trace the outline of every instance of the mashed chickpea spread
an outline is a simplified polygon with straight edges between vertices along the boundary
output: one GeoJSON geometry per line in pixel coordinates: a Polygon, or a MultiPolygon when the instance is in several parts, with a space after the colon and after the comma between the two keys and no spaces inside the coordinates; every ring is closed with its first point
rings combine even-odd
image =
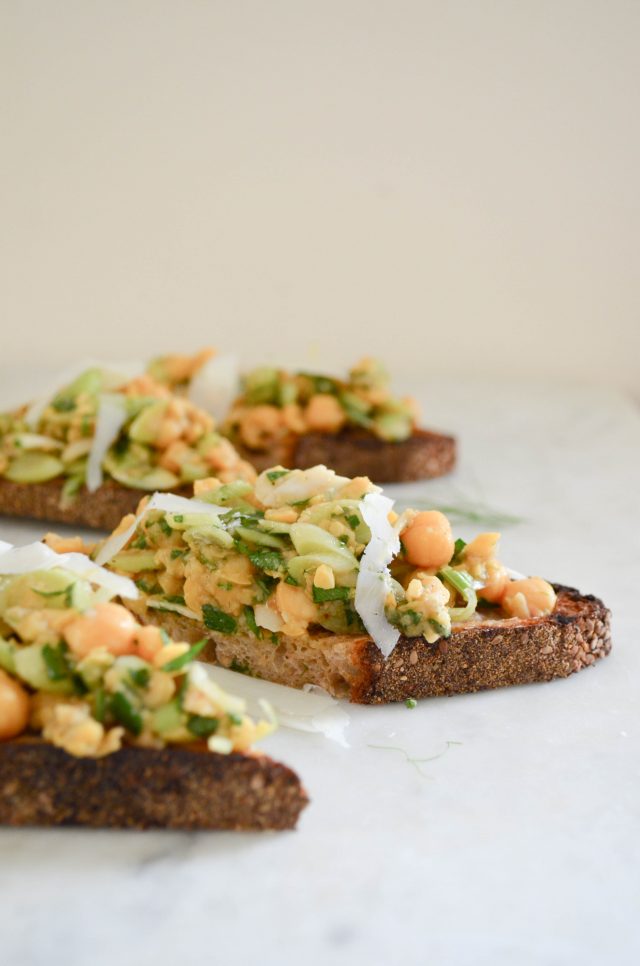
{"type": "Polygon", "coordinates": [[[32,419],[33,411],[28,406],[0,415],[0,476],[17,483],[41,483],[56,479],[63,479],[62,502],[70,503],[86,483],[91,488],[91,462],[102,437],[107,434],[99,453],[99,482],[103,473],[123,486],[148,490],[169,490],[213,474],[225,481],[239,478],[254,479],[254,470],[240,459],[229,441],[216,432],[212,417],[179,392],[211,353],[207,352],[194,357],[167,356],[153,362],[148,372],[127,381],[106,370],[95,368],[87,370],[60,391],[32,419]]]}
{"type": "Polygon", "coordinates": [[[351,370],[346,381],[320,375],[305,373],[292,373],[265,367],[254,370],[244,377],[242,394],[235,402],[222,429],[234,441],[256,451],[267,450],[278,440],[290,433],[302,434],[316,432],[326,434],[336,434],[346,427],[364,429],[384,441],[395,442],[407,439],[416,427],[417,407],[413,399],[397,399],[390,391],[388,374],[378,361],[366,357],[351,370]]]}
{"type": "Polygon", "coordinates": [[[253,485],[242,480],[226,484],[214,478],[195,483],[196,501],[182,500],[160,508],[152,502],[125,521],[97,554],[97,561],[134,578],[148,608],[178,612],[221,634],[251,634],[266,647],[279,644],[279,634],[295,638],[316,629],[341,634],[364,634],[367,630],[386,655],[401,635],[434,641],[449,636],[456,624],[476,620],[538,617],[552,612],[556,602],[552,586],[539,578],[513,580],[496,555],[499,534],[485,532],[469,543],[454,539],[448,519],[439,511],[393,513],[391,502],[366,478],[347,479],[321,465],[302,471],[276,467],[261,474],[253,485]]]}
{"type": "Polygon", "coordinates": [[[117,751],[124,743],[157,748],[170,744],[206,742],[209,750],[221,753],[247,750],[256,740],[273,730],[273,721],[255,722],[246,715],[244,701],[224,692],[194,660],[204,644],[175,643],[160,629],[141,626],[126,607],[109,599],[104,587],[96,587],[90,578],[66,568],[63,556],[58,567],[0,576],[0,740],[12,739],[26,732],[40,734],[43,739],[77,757],[100,757],[117,751]]]}

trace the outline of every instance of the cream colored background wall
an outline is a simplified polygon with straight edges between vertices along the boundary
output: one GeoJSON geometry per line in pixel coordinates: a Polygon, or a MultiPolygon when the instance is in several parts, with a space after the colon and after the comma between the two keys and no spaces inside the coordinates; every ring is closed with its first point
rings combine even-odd
{"type": "Polygon", "coordinates": [[[640,137],[638,127],[640,4],[635,0],[495,0],[423,2],[175,0],[3,0],[0,4],[1,140],[0,286],[3,363],[62,362],[75,354],[117,358],[209,343],[241,349],[248,364],[264,359],[338,368],[366,349],[413,377],[443,366],[454,376],[487,369],[491,380],[503,372],[612,383],[637,391],[640,347],[640,301],[638,285],[640,137]]]}

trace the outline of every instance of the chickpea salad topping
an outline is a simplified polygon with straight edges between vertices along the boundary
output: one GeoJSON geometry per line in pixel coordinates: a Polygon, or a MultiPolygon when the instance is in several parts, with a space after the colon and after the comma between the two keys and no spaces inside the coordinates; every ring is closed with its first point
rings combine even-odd
{"type": "Polygon", "coordinates": [[[56,479],[64,480],[62,495],[63,505],[71,503],[85,484],[91,492],[100,486],[105,475],[124,486],[151,491],[171,489],[214,474],[223,481],[256,478],[253,469],[240,459],[230,442],[215,431],[213,418],[183,395],[173,394],[187,384],[211,352],[207,351],[194,357],[166,356],[150,364],[150,371],[129,379],[106,369],[96,368],[87,369],[43,404],[28,405],[0,416],[0,477],[19,483],[41,483],[56,479]]]}
{"type": "Polygon", "coordinates": [[[279,439],[291,433],[303,434],[311,432],[335,434],[346,427],[360,427],[385,441],[396,442],[407,439],[415,429],[418,416],[417,405],[412,398],[399,399],[391,394],[387,371],[377,360],[366,358],[350,370],[346,381],[305,372],[291,373],[273,368],[260,367],[244,375],[242,395],[235,401],[222,429],[232,440],[256,451],[267,450],[279,439]]]}
{"type": "Polygon", "coordinates": [[[162,629],[141,626],[128,609],[110,599],[116,586],[101,580],[95,569],[69,568],[78,554],[57,555],[40,544],[18,550],[33,553],[37,568],[24,573],[24,561],[14,566],[18,573],[6,573],[5,559],[0,548],[0,741],[31,732],[76,757],[100,757],[118,751],[124,744],[158,748],[175,744],[205,742],[211,752],[246,751],[258,739],[274,730],[273,714],[265,703],[266,721],[254,722],[245,712],[245,701],[224,692],[194,660],[205,642],[191,646],[172,641],[162,629]]]}
{"type": "Polygon", "coordinates": [[[302,471],[276,467],[261,474],[253,485],[243,480],[225,484],[217,478],[195,482],[195,500],[158,495],[142,503],[137,517],[130,515],[96,553],[97,562],[133,578],[148,608],[176,612],[222,634],[250,634],[267,646],[280,644],[280,634],[295,638],[317,629],[339,634],[370,634],[386,657],[402,634],[432,642],[450,635],[456,624],[475,620],[540,617],[553,611],[556,599],[552,586],[540,578],[514,579],[496,557],[499,533],[483,533],[469,543],[454,539],[448,519],[441,512],[408,510],[397,516],[389,499],[367,478],[347,479],[321,465],[302,471]]]}

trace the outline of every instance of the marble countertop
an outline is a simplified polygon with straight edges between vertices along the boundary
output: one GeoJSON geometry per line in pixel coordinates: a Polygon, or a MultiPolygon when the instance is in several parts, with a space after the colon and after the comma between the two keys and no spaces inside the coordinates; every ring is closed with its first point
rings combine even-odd
{"type": "MultiPolygon", "coordinates": [[[[211,962],[300,964],[441,963],[478,966],[637,963],[640,956],[640,622],[637,615],[640,550],[640,414],[632,402],[609,390],[495,382],[491,377],[461,383],[432,383],[420,392],[428,423],[456,432],[460,440],[461,464],[451,479],[388,489],[400,498],[462,506],[482,504],[522,520],[503,528],[502,558],[515,569],[544,576],[602,596],[614,613],[614,647],[611,657],[571,678],[547,684],[421,702],[418,707],[350,708],[349,749],[317,736],[283,729],[264,743],[265,750],[299,770],[312,800],[295,832],[283,834],[128,833],[63,830],[0,830],[0,960],[8,966],[106,966],[211,962]]],[[[39,526],[1,521],[0,537],[23,542],[41,534],[39,526]]],[[[460,521],[456,532],[470,536],[480,528],[460,521]]]]}

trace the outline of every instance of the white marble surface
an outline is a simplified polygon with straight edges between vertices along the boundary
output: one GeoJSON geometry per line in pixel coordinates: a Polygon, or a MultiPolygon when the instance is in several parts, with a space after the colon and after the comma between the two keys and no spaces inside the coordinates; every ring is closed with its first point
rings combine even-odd
{"type": "MultiPolygon", "coordinates": [[[[640,549],[640,417],[633,403],[607,390],[500,384],[488,379],[430,384],[422,393],[428,421],[458,433],[463,457],[452,479],[394,491],[438,502],[478,499],[527,521],[504,529],[502,557],[518,570],[541,574],[602,596],[614,611],[614,651],[608,659],[572,678],[550,684],[421,702],[418,708],[352,708],[348,750],[321,738],[283,730],[264,744],[266,749],[300,771],[312,799],[295,832],[280,835],[0,831],[0,960],[8,966],[107,966],[212,962],[300,964],[445,963],[460,966],[545,966],[638,963],[640,955],[640,623],[637,617],[640,549]]],[[[39,533],[39,527],[2,522],[0,537],[26,540],[39,533]]],[[[472,526],[459,524],[460,535],[476,532],[472,526]]]]}

